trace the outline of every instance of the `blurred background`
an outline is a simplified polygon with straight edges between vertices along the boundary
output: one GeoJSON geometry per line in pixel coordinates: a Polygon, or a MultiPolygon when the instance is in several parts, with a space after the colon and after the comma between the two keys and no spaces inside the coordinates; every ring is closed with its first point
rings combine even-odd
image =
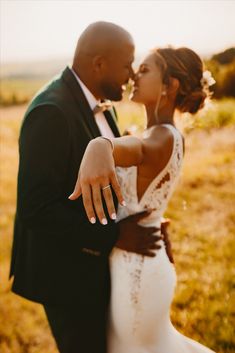
{"type": "MultiPolygon", "coordinates": [[[[41,0],[0,0],[0,192],[0,353],[57,353],[56,348],[41,306],[18,297],[10,291],[11,285],[8,279],[16,198],[16,186],[18,162],[18,142],[19,130],[27,105],[37,91],[49,80],[71,62],[78,37],[89,23],[100,20],[111,21],[124,27],[133,35],[136,45],[135,69],[149,49],[159,46],[188,46],[200,54],[216,81],[212,89],[214,93],[211,100],[202,111],[195,115],[185,114],[176,117],[176,123],[186,137],[186,153],[181,180],[167,210],[166,216],[172,219],[170,230],[174,250],[178,282],[171,313],[174,325],[183,333],[210,347],[218,353],[235,353],[235,217],[235,24],[235,1],[176,1],[117,1],[41,0]]],[[[145,125],[145,112],[142,106],[129,102],[127,93],[121,102],[116,104],[119,116],[119,126],[122,132],[126,129],[141,131],[145,125]]]]}

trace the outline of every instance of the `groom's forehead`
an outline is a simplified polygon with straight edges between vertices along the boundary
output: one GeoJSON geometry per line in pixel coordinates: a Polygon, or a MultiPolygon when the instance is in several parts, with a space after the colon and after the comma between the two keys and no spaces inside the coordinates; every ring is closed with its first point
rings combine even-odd
{"type": "Polygon", "coordinates": [[[129,62],[133,62],[134,60],[134,48],[130,47],[128,48],[123,48],[123,50],[120,50],[120,53],[123,59],[129,62]]]}
{"type": "Polygon", "coordinates": [[[123,49],[119,48],[121,49],[115,51],[111,53],[110,52],[111,59],[112,57],[123,62],[131,64],[134,60],[134,50],[130,49],[132,48],[127,49],[121,48],[123,49]]]}

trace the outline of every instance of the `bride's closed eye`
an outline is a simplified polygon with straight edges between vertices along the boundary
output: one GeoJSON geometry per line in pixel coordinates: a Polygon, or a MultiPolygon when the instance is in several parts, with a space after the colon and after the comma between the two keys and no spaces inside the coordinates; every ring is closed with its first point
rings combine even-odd
{"type": "Polygon", "coordinates": [[[149,71],[147,67],[148,66],[142,65],[141,65],[138,72],[141,73],[145,73],[149,71]]]}
{"type": "Polygon", "coordinates": [[[148,69],[146,66],[142,66],[140,67],[139,67],[138,71],[136,73],[136,77],[138,77],[150,71],[148,69]]]}

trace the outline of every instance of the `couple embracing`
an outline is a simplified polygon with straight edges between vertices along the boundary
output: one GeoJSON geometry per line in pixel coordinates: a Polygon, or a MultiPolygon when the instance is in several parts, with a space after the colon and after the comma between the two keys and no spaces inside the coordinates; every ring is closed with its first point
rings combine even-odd
{"type": "Polygon", "coordinates": [[[162,217],[179,176],[184,152],[183,138],[174,125],[174,111],[195,113],[203,106],[206,95],[203,82],[203,64],[197,54],[188,48],[162,48],[150,52],[135,74],[132,68],[134,57],[134,44],[131,35],[121,27],[107,22],[92,23],[83,33],[78,40],[72,67],[68,67],[35,97],[29,106],[22,125],[19,142],[19,154],[18,193],[10,276],[14,276],[13,291],[27,299],[42,303],[59,351],[65,353],[206,353],[213,351],[179,333],[171,324],[169,313],[176,282],[176,277],[165,224],[162,217]],[[121,137],[116,124],[117,115],[114,108],[107,109],[107,101],[121,101],[124,86],[130,79],[134,80],[134,88],[131,100],[145,105],[147,116],[147,127],[142,137],[128,136],[121,137]]]}

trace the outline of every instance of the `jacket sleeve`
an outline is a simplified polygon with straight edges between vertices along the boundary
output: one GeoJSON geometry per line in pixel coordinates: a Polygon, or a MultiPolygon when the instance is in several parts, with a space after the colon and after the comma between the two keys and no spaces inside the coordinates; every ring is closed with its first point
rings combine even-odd
{"type": "Polygon", "coordinates": [[[18,216],[25,225],[32,230],[32,235],[35,230],[37,234],[44,234],[55,237],[73,238],[80,248],[91,248],[105,253],[106,249],[111,250],[113,240],[117,239],[118,231],[117,225],[110,221],[106,227],[98,223],[93,225],[88,221],[83,208],[81,199],[77,202],[76,207],[68,198],[68,191],[66,187],[69,176],[68,175],[70,159],[71,138],[68,123],[61,110],[56,105],[42,105],[35,108],[28,114],[22,126],[19,143],[20,160],[19,164],[17,212],[18,216]]]}

